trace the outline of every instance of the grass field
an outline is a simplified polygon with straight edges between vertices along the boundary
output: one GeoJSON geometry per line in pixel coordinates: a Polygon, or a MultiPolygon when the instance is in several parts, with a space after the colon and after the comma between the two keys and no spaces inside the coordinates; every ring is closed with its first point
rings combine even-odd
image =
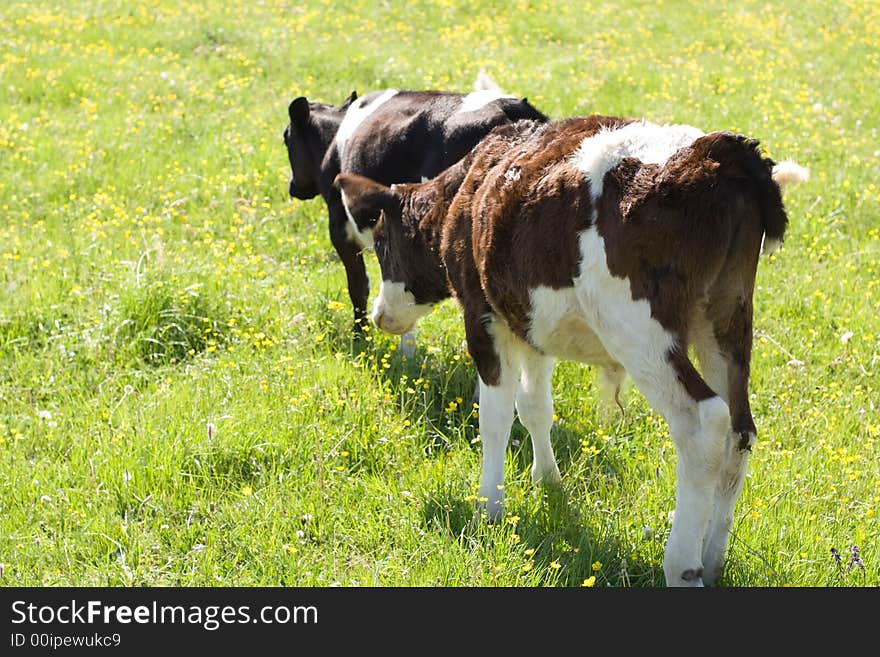
{"type": "MultiPolygon", "coordinates": [[[[751,402],[760,434],[737,510],[723,586],[875,586],[880,584],[880,382],[880,199],[878,158],[880,2],[847,0],[570,3],[425,1],[343,2],[4,1],[0,6],[0,281],[0,585],[196,585],[659,586],[674,494],[675,454],[665,424],[633,387],[625,396],[625,414],[599,406],[593,369],[564,362],[556,366],[554,443],[564,482],[561,492],[537,488],[530,483],[531,446],[522,427],[515,424],[507,462],[507,516],[497,525],[470,524],[481,462],[473,383],[458,306],[448,301],[421,323],[417,357],[403,360],[392,337],[371,332],[364,342],[352,343],[343,269],[331,248],[322,200],[292,201],[287,194],[288,163],[281,137],[290,100],[298,95],[338,104],[350,93],[389,87],[470,90],[481,66],[507,91],[524,96],[553,118],[600,112],[739,131],[760,139],[770,157],[793,159],[812,170],[811,181],[786,191],[790,227],[784,248],[759,264],[751,402]]],[[[375,294],[378,267],[368,256],[375,294]]]]}

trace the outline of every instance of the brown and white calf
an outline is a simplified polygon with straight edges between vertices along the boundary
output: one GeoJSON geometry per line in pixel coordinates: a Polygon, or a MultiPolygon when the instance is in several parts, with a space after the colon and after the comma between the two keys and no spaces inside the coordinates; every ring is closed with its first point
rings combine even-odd
{"type": "MultiPolygon", "coordinates": [[[[332,184],[338,172],[348,172],[363,175],[385,184],[415,182],[431,178],[464,156],[494,127],[520,119],[547,120],[525,99],[502,93],[488,77],[481,73],[474,92],[467,94],[436,91],[401,91],[392,89],[373,92],[359,98],[355,92],[339,107],[297,97],[289,105],[289,123],[283,133],[291,169],[288,193],[297,199],[310,199],[320,194],[328,205],[331,240],[346,270],[348,289],[357,329],[366,317],[369,282],[357,239],[353,236],[338,192],[332,184]]],[[[402,340],[402,345],[413,344],[408,340],[402,340]]]]}
{"type": "Polygon", "coordinates": [[[407,331],[434,304],[452,293],[463,307],[467,343],[480,375],[480,429],[483,447],[483,467],[479,493],[492,517],[501,512],[505,451],[515,407],[534,444],[533,481],[558,483],[560,476],[550,442],[552,416],[551,377],[555,357],[599,365],[606,383],[618,388],[626,373],[668,424],[677,452],[676,509],[663,563],[667,584],[691,586],[715,583],[722,570],[735,503],[740,495],[756,430],[749,406],[748,383],[752,342],[753,292],[760,251],[783,239],[787,223],[779,185],[806,178],[806,171],[793,163],[776,164],[761,155],[757,141],[725,132],[704,133],[690,126],[649,124],[599,115],[543,125],[525,122],[497,129],[463,160],[430,182],[386,187],[360,177],[342,174],[336,181],[359,235],[372,241],[384,277],[372,318],[379,327],[395,333],[407,331]],[[687,355],[693,344],[703,372],[698,372],[687,355]]]}

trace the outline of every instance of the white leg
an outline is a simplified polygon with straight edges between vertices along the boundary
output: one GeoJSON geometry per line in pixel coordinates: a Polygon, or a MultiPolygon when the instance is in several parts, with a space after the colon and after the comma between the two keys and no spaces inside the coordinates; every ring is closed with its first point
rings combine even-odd
{"type": "Polygon", "coordinates": [[[399,350],[400,349],[401,354],[408,358],[412,358],[416,352],[415,337],[414,332],[409,332],[401,335],[399,350]]]}
{"type": "Polygon", "coordinates": [[[714,510],[714,498],[720,474],[724,442],[730,427],[729,411],[725,402],[716,396],[702,401],[675,419],[669,418],[671,434],[677,450],[677,477],[675,514],[665,553],[664,568],[667,584],[675,586],[703,586],[703,544],[714,510]]]}
{"type": "MultiPolygon", "coordinates": [[[[713,510],[703,547],[703,578],[705,584],[715,584],[721,575],[732,525],[735,506],[741,492],[747,471],[749,451],[741,449],[742,435],[729,429],[725,441],[720,478],[714,494],[713,510]]],[[[729,404],[728,363],[713,333],[711,325],[707,321],[695,335],[695,348],[704,377],[709,385],[729,404]]],[[[756,436],[752,433],[747,437],[749,448],[754,443],[756,436]]]]}
{"type": "Polygon", "coordinates": [[[531,474],[532,482],[558,485],[562,481],[552,448],[550,437],[550,432],[553,420],[552,375],[554,364],[553,359],[531,350],[524,354],[519,385],[516,398],[516,407],[520,420],[529,432],[533,446],[534,458],[531,474]]]}
{"type": "MultiPolygon", "coordinates": [[[[705,584],[715,584],[721,575],[733,520],[734,510],[745,480],[748,465],[749,451],[740,449],[741,435],[733,431],[728,431],[724,449],[723,464],[719,482],[715,492],[713,511],[703,548],[704,580],[705,584]]],[[[754,443],[756,436],[752,433],[749,437],[749,446],[754,443]]]]}
{"type": "Polygon", "coordinates": [[[514,400],[517,383],[516,371],[502,355],[501,377],[498,386],[489,385],[480,380],[480,397],[479,422],[483,454],[481,481],[479,491],[479,505],[485,508],[491,521],[497,519],[502,513],[505,455],[514,413],[514,400]]]}
{"type": "MultiPolygon", "coordinates": [[[[746,431],[744,437],[741,431],[729,430],[725,439],[721,473],[714,495],[714,507],[703,547],[703,581],[708,584],[715,584],[721,576],[733,519],[733,513],[742,490],[749,464],[749,450],[757,438],[753,431],[746,431]]],[[[736,392],[741,400],[749,393],[742,388],[749,382],[741,376],[731,375],[731,366],[716,339],[711,324],[705,322],[701,330],[695,334],[694,346],[706,381],[730,404],[732,392],[736,392]],[[731,378],[734,387],[731,391],[731,378]]],[[[750,417],[747,408],[742,412],[750,417]]],[[[732,418],[732,423],[737,424],[737,418],[732,418]]],[[[749,418],[748,427],[754,427],[749,418]]]]}
{"type": "Polygon", "coordinates": [[[720,476],[723,450],[730,423],[728,405],[714,393],[680,350],[687,343],[686,336],[674,335],[655,319],[649,301],[633,298],[629,280],[610,274],[604,240],[597,229],[591,228],[580,235],[581,273],[575,284],[584,315],[610,356],[625,368],[635,384],[653,406],[667,421],[677,452],[677,484],[675,517],[664,557],[664,571],[668,585],[699,586],[703,584],[703,544],[713,510],[715,490],[720,476]]]}
{"type": "Polygon", "coordinates": [[[664,568],[667,584],[671,586],[703,586],[703,543],[713,511],[715,491],[720,475],[725,438],[730,428],[730,415],[727,404],[719,397],[712,396],[698,403],[682,382],[688,379],[691,389],[709,391],[699,374],[687,359],[679,360],[677,368],[669,360],[670,351],[676,344],[675,337],[665,331],[645,312],[632,312],[625,322],[602,316],[595,322],[594,329],[611,356],[625,368],[635,384],[653,407],[666,419],[677,453],[677,478],[675,515],[664,558],[664,568]]]}

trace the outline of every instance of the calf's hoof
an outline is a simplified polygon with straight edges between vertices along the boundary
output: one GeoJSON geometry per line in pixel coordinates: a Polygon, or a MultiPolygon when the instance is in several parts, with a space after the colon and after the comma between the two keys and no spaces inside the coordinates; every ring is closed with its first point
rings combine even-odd
{"type": "Polygon", "coordinates": [[[703,567],[697,568],[689,568],[679,573],[666,573],[666,582],[668,587],[689,587],[693,588],[700,587],[704,587],[703,572],[703,567]]]}
{"type": "Polygon", "coordinates": [[[409,332],[401,335],[399,349],[402,355],[408,358],[414,357],[416,353],[415,337],[413,332],[409,332]]]}
{"type": "Polygon", "coordinates": [[[715,586],[720,578],[723,570],[723,561],[716,564],[704,566],[702,579],[705,586],[715,586]]]}
{"type": "Polygon", "coordinates": [[[483,521],[493,523],[500,521],[504,514],[503,505],[501,501],[492,502],[488,501],[483,497],[476,502],[474,520],[477,522],[483,521]]]}
{"type": "Polygon", "coordinates": [[[558,487],[562,485],[562,478],[557,466],[554,464],[551,468],[544,470],[539,470],[533,465],[531,472],[531,478],[534,485],[544,485],[558,487]]]}

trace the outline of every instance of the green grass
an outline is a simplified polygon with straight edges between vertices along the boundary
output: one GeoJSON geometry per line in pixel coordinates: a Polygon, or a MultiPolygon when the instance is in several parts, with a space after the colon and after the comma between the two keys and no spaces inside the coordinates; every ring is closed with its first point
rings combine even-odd
{"type": "Polygon", "coordinates": [[[470,522],[480,469],[480,444],[471,397],[474,379],[457,306],[446,302],[421,324],[417,357],[403,360],[392,337],[372,333],[353,345],[343,270],[330,246],[322,201],[291,201],[286,193],[288,166],[281,138],[288,102],[299,93],[329,103],[382,87],[470,90],[479,69],[555,118],[597,112],[741,131],[759,139],[773,158],[792,158],[812,170],[811,181],[786,192],[791,225],[784,249],[759,264],[751,402],[760,435],[738,507],[724,586],[875,586],[880,584],[880,410],[880,211],[878,152],[880,5],[872,2],[631,2],[600,4],[509,2],[210,3],[12,0],[0,8],[0,228],[0,585],[341,585],[576,586],[595,575],[595,586],[659,586],[674,494],[675,454],[665,425],[634,388],[625,395],[625,415],[599,406],[593,370],[565,362],[556,366],[554,443],[564,480],[561,492],[534,488],[529,479],[531,449],[525,430],[515,424],[507,464],[507,516],[495,526],[470,522]],[[865,570],[848,566],[851,545],[859,545],[865,570]],[[843,554],[842,568],[831,559],[831,547],[843,554]]]}

